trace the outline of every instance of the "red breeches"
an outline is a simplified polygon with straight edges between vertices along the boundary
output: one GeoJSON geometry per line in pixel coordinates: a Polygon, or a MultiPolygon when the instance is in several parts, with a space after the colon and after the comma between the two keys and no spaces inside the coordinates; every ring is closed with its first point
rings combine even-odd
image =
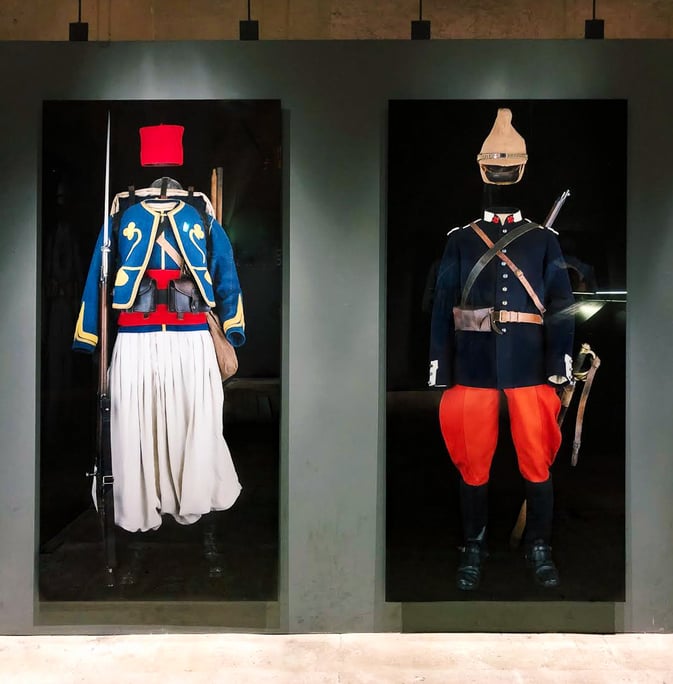
{"type": "MultiPolygon", "coordinates": [[[[476,388],[457,385],[443,392],[439,410],[440,427],[449,455],[467,484],[475,486],[488,482],[492,460],[497,446],[500,390],[476,388]]],[[[557,423],[560,401],[555,390],[546,384],[504,390],[508,406],[512,439],[516,450],[519,469],[525,479],[532,482],[543,482],[549,479],[549,471],[561,443],[561,432],[557,423]]]]}

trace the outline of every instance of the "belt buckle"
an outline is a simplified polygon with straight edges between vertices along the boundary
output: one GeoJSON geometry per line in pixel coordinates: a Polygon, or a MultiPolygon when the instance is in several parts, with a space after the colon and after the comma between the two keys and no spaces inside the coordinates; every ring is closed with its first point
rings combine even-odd
{"type": "Polygon", "coordinates": [[[490,317],[491,327],[492,331],[500,335],[504,334],[502,330],[498,327],[497,323],[500,323],[500,311],[495,311],[495,310],[490,313],[490,317]]]}

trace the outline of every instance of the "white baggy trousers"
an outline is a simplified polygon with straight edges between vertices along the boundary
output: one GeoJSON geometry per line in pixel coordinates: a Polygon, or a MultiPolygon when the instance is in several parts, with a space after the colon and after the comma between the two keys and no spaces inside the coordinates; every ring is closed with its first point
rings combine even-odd
{"type": "Polygon", "coordinates": [[[116,524],[129,531],[146,531],[160,527],[163,514],[170,514],[181,524],[191,524],[210,511],[228,509],[237,500],[241,488],[223,432],[223,388],[209,331],[162,331],[164,332],[118,333],[113,351],[109,372],[111,407],[111,442],[116,524]]]}

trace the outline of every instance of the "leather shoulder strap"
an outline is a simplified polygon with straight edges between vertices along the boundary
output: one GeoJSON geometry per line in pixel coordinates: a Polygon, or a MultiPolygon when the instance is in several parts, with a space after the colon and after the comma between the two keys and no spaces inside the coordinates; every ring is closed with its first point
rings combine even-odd
{"type": "Polygon", "coordinates": [[[474,223],[469,224],[475,232],[490,247],[475,264],[467,277],[465,285],[463,289],[461,300],[461,306],[465,306],[468,296],[477,277],[488,263],[493,259],[495,255],[512,242],[529,231],[539,227],[539,225],[534,223],[524,223],[503,236],[497,243],[493,244],[479,227],[474,223]]]}
{"type": "MultiPolygon", "coordinates": [[[[497,251],[497,256],[506,264],[521,283],[524,288],[542,316],[547,311],[522,271],[512,260],[501,251],[497,251]]],[[[489,248],[493,246],[492,242],[484,232],[477,226],[473,224],[473,228],[489,248]]]]}

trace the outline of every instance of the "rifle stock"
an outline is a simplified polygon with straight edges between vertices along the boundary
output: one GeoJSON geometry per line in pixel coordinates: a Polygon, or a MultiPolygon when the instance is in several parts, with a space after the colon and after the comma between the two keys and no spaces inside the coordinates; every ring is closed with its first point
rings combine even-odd
{"type": "Polygon", "coordinates": [[[105,564],[105,584],[110,587],[115,585],[116,549],[114,527],[114,500],[111,449],[110,418],[111,405],[108,382],[108,324],[108,286],[107,278],[100,283],[100,316],[98,400],[98,422],[97,431],[98,439],[95,471],[96,501],[102,528],[105,564]]]}

